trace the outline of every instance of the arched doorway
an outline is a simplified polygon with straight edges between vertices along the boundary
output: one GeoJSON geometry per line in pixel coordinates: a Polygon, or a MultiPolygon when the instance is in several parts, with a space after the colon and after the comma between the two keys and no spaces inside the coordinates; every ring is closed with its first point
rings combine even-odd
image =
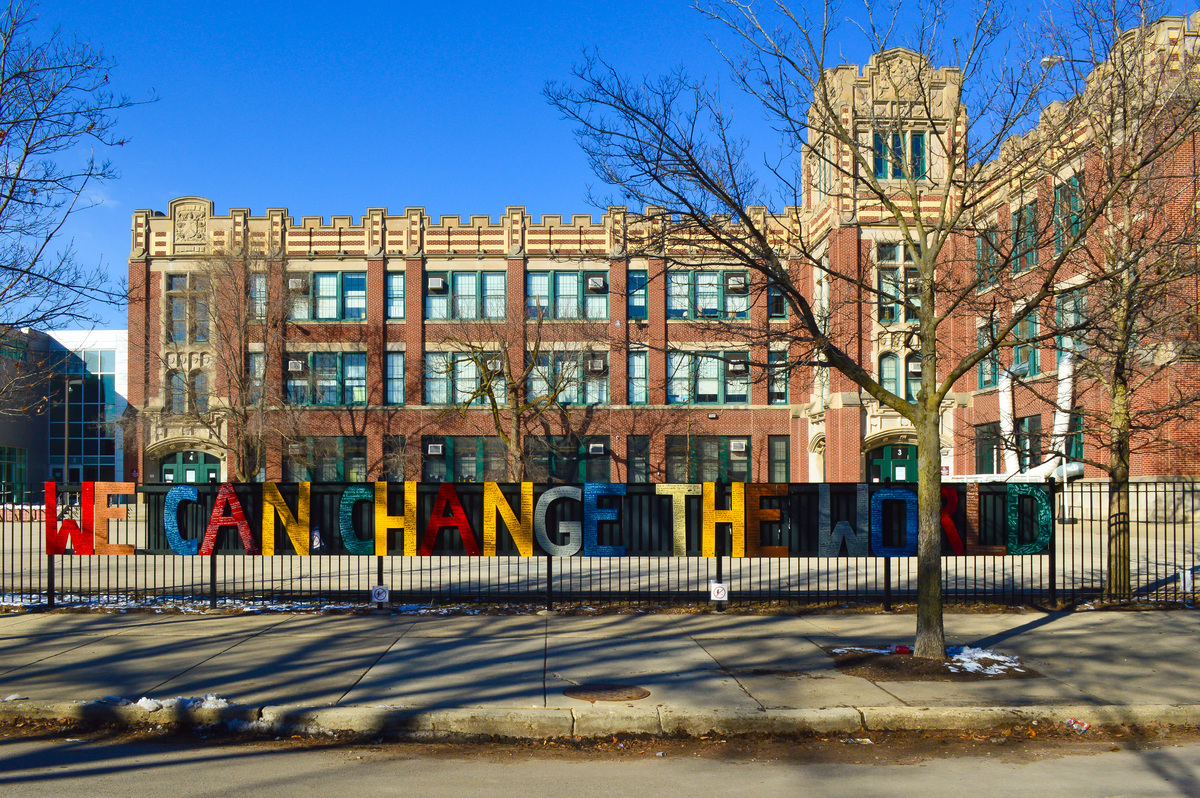
{"type": "Polygon", "coordinates": [[[160,478],[163,483],[194,483],[217,482],[220,477],[220,460],[215,456],[192,450],[187,450],[163,456],[160,461],[160,478]]]}
{"type": "Polygon", "coordinates": [[[914,444],[900,443],[889,443],[869,451],[866,458],[868,479],[871,483],[915,482],[917,478],[917,448],[914,444]]]}

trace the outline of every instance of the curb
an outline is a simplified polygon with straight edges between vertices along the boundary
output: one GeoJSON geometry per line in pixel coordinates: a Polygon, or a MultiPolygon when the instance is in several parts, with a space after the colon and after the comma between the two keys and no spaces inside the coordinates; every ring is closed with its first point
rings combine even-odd
{"type": "Polygon", "coordinates": [[[1038,722],[1060,723],[1071,717],[1095,725],[1168,726],[1200,726],[1200,705],[1043,705],[1016,707],[842,707],[753,711],[729,709],[688,710],[666,707],[644,708],[629,706],[565,708],[463,708],[425,709],[391,706],[325,706],[281,705],[258,708],[238,706],[206,709],[177,706],[151,711],[134,704],[14,701],[0,704],[0,724],[24,721],[69,722],[112,728],[189,728],[223,726],[228,730],[315,736],[343,734],[379,735],[402,739],[489,737],[511,739],[586,738],[626,734],[656,736],[697,737],[709,734],[736,735],[852,734],[864,731],[972,731],[1005,725],[1038,722]]]}

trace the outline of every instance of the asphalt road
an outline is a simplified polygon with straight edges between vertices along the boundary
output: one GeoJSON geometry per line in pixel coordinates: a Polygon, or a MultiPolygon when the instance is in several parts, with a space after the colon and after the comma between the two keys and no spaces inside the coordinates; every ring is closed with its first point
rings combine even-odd
{"type": "Polygon", "coordinates": [[[664,756],[557,756],[506,747],[366,746],[346,744],[294,747],[278,744],[211,745],[111,740],[0,738],[0,792],[8,798],[58,796],[220,796],[238,795],[318,798],[322,796],[489,796],[493,795],[670,796],[826,796],[831,795],[920,796],[1191,796],[1200,795],[1200,744],[1192,741],[1144,750],[1091,747],[1086,752],[1046,757],[956,756],[892,764],[867,746],[861,746],[862,763],[790,760],[776,749],[764,759],[741,747],[735,755],[723,756],[676,746],[664,756]]]}

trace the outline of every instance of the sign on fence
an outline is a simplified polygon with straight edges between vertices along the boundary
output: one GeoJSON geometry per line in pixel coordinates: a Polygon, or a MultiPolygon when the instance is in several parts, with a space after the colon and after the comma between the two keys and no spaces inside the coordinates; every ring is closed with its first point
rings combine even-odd
{"type": "MultiPolygon", "coordinates": [[[[912,487],[871,484],[774,484],[741,483],[655,484],[591,483],[573,485],[416,483],[263,483],[136,486],[132,483],[88,483],[81,485],[79,519],[58,519],[58,485],[46,482],[46,552],[85,554],[132,554],[133,545],[109,541],[109,521],[125,521],[126,506],[110,506],[111,497],[143,493],[146,506],[146,550],[188,555],[219,553],[325,555],[372,555],[563,556],[908,557],[917,551],[917,495],[912,487]]],[[[941,487],[943,550],[947,555],[1044,553],[1052,537],[1051,500],[1040,486],[1030,484],[988,485],[957,484],[941,487]]]]}

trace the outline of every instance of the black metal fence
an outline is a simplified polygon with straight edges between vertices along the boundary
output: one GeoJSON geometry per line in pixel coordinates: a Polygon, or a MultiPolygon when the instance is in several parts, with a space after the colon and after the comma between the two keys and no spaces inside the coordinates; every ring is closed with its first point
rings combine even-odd
{"type": "MultiPolygon", "coordinates": [[[[139,486],[137,496],[127,499],[126,519],[107,522],[109,542],[134,545],[136,554],[47,555],[43,486],[0,486],[9,503],[0,506],[0,604],[194,605],[367,605],[373,585],[387,585],[393,605],[430,602],[647,603],[708,600],[711,581],[727,584],[731,602],[793,602],[809,605],[878,601],[886,604],[916,597],[916,557],[852,556],[844,543],[836,556],[821,556],[820,530],[856,518],[859,485],[830,485],[824,520],[817,485],[791,485],[784,496],[763,498],[763,507],[781,510],[782,521],[762,524],[761,545],[785,556],[735,557],[729,529],[718,524],[713,556],[703,556],[700,495],[686,497],[686,556],[673,556],[672,498],[654,494],[654,486],[628,486],[620,523],[601,523],[597,544],[625,546],[626,557],[519,555],[509,534],[496,535],[496,556],[463,556],[463,542],[453,530],[439,534],[429,556],[349,554],[339,528],[339,500],[344,484],[312,484],[313,557],[291,553],[286,535],[280,535],[275,556],[246,556],[235,529],[221,529],[213,556],[180,556],[172,551],[161,518],[168,485],[139,486]]],[[[1047,490],[1053,504],[1052,536],[1042,547],[1031,514],[1024,511],[1011,534],[1006,485],[980,484],[974,510],[961,500],[952,520],[964,534],[965,554],[958,554],[947,540],[943,561],[944,589],[948,601],[1011,604],[1083,602],[1104,597],[1111,573],[1107,483],[1076,483],[1047,490]]],[[[1200,511],[1200,482],[1131,484],[1128,557],[1132,599],[1159,602],[1192,601],[1197,559],[1196,519],[1200,511]]],[[[181,504],[180,525],[202,531],[212,509],[217,486],[197,485],[198,501],[181,504]]],[[[900,546],[905,538],[905,508],[885,506],[881,520],[883,546],[900,546]]],[[[547,523],[561,537],[560,523],[580,521],[577,501],[552,504],[547,523]]],[[[57,497],[57,517],[79,519],[79,490],[63,486],[57,497]]],[[[483,485],[455,485],[463,506],[472,516],[480,511],[483,485]]],[[[426,519],[434,506],[438,485],[418,486],[419,515],[426,519]]],[[[353,505],[354,527],[369,530],[373,516],[369,501],[353,505]]],[[[248,515],[260,512],[253,495],[243,495],[248,515]]],[[[389,499],[390,512],[403,512],[398,492],[389,499]]],[[[295,486],[280,485],[285,500],[294,500],[295,486]]],[[[729,486],[721,486],[720,506],[727,506],[729,486]]],[[[392,539],[388,551],[403,549],[392,539]]]]}

